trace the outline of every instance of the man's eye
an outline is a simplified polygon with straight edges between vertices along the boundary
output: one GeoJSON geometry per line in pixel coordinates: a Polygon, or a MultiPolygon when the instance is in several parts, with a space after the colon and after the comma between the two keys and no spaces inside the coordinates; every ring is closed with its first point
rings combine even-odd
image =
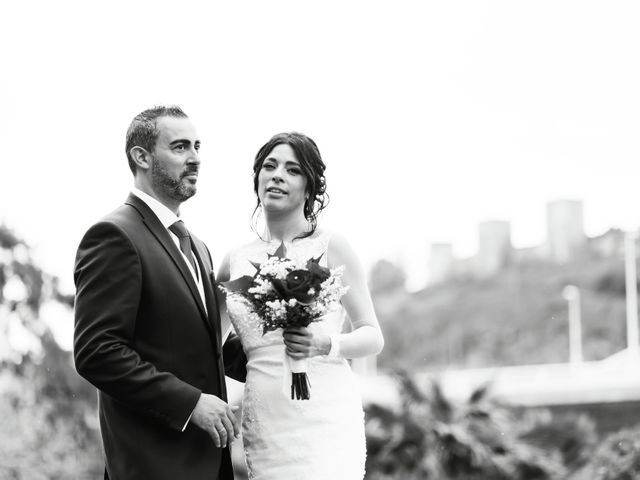
{"type": "Polygon", "coordinates": [[[174,151],[175,150],[181,151],[184,150],[185,146],[183,144],[179,144],[174,147],[174,151]]]}

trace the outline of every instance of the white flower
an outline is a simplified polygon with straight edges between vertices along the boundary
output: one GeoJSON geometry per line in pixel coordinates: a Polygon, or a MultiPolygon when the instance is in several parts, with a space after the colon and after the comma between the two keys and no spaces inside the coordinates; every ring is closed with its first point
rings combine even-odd
{"type": "Polygon", "coordinates": [[[260,265],[259,275],[266,276],[273,276],[280,279],[284,279],[292,268],[293,263],[287,259],[282,259],[275,257],[271,257],[265,262],[260,265]]]}
{"type": "Polygon", "coordinates": [[[342,284],[342,275],[344,271],[344,266],[339,266],[339,267],[332,269],[330,277],[321,284],[320,291],[318,298],[318,302],[324,305],[327,311],[335,309],[342,296],[348,291],[349,287],[342,284]]]}
{"type": "Polygon", "coordinates": [[[270,315],[275,319],[286,316],[286,303],[281,300],[276,300],[272,301],[268,301],[264,303],[270,311],[270,315]]]}
{"type": "Polygon", "coordinates": [[[255,281],[257,285],[248,289],[248,292],[257,296],[269,294],[272,290],[272,286],[270,282],[261,277],[256,277],[255,281]]]}

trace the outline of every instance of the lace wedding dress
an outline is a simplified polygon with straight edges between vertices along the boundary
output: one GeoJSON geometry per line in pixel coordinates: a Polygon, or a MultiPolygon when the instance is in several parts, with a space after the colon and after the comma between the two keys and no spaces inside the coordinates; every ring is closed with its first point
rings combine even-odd
{"type": "MultiPolygon", "coordinates": [[[[257,316],[249,314],[244,304],[230,297],[228,301],[229,314],[236,333],[240,336],[248,360],[246,381],[243,399],[242,431],[249,478],[255,480],[358,480],[363,478],[366,452],[364,429],[364,416],[357,384],[349,365],[345,359],[319,356],[308,359],[308,375],[311,386],[311,398],[307,400],[292,400],[290,396],[290,377],[284,366],[285,358],[282,330],[270,331],[263,335],[260,320],[257,316]]],[[[234,279],[242,276],[255,274],[255,269],[250,262],[262,262],[279,247],[278,242],[255,242],[230,253],[230,278],[234,279]]],[[[313,236],[295,241],[287,249],[287,258],[306,260],[324,255],[320,263],[326,265],[326,252],[330,237],[329,232],[315,232],[313,236]]],[[[341,333],[346,311],[341,308],[325,316],[321,321],[312,323],[308,328],[321,330],[328,334],[341,333]]]]}

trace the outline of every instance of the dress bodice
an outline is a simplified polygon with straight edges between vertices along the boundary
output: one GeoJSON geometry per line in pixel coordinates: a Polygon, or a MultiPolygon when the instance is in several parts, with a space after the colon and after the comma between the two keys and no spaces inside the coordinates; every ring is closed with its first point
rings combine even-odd
{"type": "MultiPolygon", "coordinates": [[[[249,356],[252,349],[264,346],[283,344],[282,330],[270,331],[263,335],[261,319],[249,309],[243,301],[234,296],[228,296],[227,306],[232,324],[242,343],[245,351],[249,356]]],[[[269,242],[258,240],[233,250],[230,255],[230,279],[236,279],[245,275],[253,276],[256,270],[251,262],[261,263],[267,260],[269,254],[273,255],[280,245],[278,241],[269,242]]],[[[327,250],[331,236],[329,232],[323,231],[317,231],[310,237],[296,240],[292,243],[285,245],[287,258],[298,261],[304,261],[322,256],[320,264],[327,267],[327,250]]],[[[319,329],[327,334],[340,333],[345,317],[344,307],[340,306],[336,310],[324,316],[320,321],[311,323],[309,329],[319,329]]]]}

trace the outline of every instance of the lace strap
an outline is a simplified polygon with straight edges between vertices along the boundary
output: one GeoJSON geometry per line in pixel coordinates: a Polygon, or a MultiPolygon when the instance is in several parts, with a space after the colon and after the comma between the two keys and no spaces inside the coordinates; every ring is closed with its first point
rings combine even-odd
{"type": "Polygon", "coordinates": [[[230,278],[233,279],[237,278],[240,275],[238,271],[240,261],[239,258],[239,251],[242,249],[239,247],[235,247],[230,250],[229,255],[229,264],[230,278]]]}
{"type": "Polygon", "coordinates": [[[323,230],[319,234],[316,240],[318,243],[317,255],[322,255],[321,259],[320,264],[324,266],[328,266],[328,249],[330,241],[332,235],[330,231],[323,230]]]}

